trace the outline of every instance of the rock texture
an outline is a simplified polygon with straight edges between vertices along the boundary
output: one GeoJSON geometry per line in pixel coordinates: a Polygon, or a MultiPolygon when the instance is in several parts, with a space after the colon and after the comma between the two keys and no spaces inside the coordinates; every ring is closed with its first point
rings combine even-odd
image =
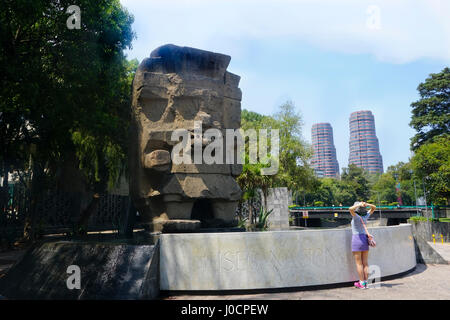
{"type": "Polygon", "coordinates": [[[266,203],[267,205],[266,211],[272,211],[268,218],[268,224],[269,230],[273,231],[278,230],[289,230],[289,207],[290,195],[289,190],[285,187],[281,187],[279,188],[269,188],[268,192],[267,201],[262,200],[262,204],[266,203]]]}
{"type": "MultiPolygon", "coordinates": [[[[180,230],[197,229],[201,223],[215,221],[216,225],[230,226],[234,223],[235,212],[241,191],[234,178],[243,170],[240,164],[204,164],[194,164],[194,152],[191,153],[192,163],[173,164],[171,157],[173,147],[180,142],[171,140],[172,133],[178,129],[187,129],[194,138],[194,124],[202,123],[202,131],[212,128],[219,129],[223,134],[225,143],[225,129],[240,129],[241,91],[238,87],[240,77],[231,73],[226,70],[231,58],[225,55],[187,47],[180,47],[168,44],[155,49],[148,58],[144,59],[137,70],[133,83],[131,149],[130,158],[130,193],[136,208],[153,231],[166,231],[165,226],[174,232],[180,224],[180,230]]],[[[203,141],[202,149],[208,144],[203,141]]]]}
{"type": "Polygon", "coordinates": [[[0,294],[9,299],[36,299],[40,300],[55,299],[73,300],[112,299],[118,300],[129,299],[156,299],[159,295],[159,242],[153,245],[135,245],[124,243],[75,242],[59,241],[39,244],[29,249],[22,258],[8,272],[4,277],[0,278],[0,294]],[[67,280],[70,276],[67,271],[68,267],[75,265],[80,268],[80,288],[68,289],[67,280]]]}

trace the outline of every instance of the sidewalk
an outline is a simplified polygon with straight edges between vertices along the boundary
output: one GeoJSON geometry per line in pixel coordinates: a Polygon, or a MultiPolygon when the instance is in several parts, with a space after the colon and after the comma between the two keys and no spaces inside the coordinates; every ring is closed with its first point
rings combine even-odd
{"type": "Polygon", "coordinates": [[[0,252],[0,276],[6,272],[16,261],[22,257],[26,250],[13,250],[15,251],[0,252]]]}
{"type": "Polygon", "coordinates": [[[450,243],[443,243],[435,242],[437,243],[429,242],[427,243],[443,258],[450,264],[450,243]]]}
{"type": "Polygon", "coordinates": [[[164,297],[164,299],[173,300],[188,300],[192,299],[203,300],[220,300],[224,299],[229,300],[276,299],[285,300],[443,300],[450,300],[450,265],[430,265],[418,264],[414,271],[399,278],[382,282],[379,289],[371,289],[363,290],[352,287],[347,287],[328,289],[275,293],[248,294],[232,295],[173,295],[164,297]]]}
{"type": "MultiPolygon", "coordinates": [[[[380,288],[363,290],[357,289],[350,286],[330,289],[302,290],[290,292],[246,294],[202,295],[169,295],[162,298],[168,300],[237,300],[267,299],[286,300],[367,300],[446,300],[450,300],[450,265],[430,265],[418,264],[414,271],[399,278],[382,282],[380,288]]],[[[24,254],[25,250],[17,250],[8,252],[0,253],[0,278],[12,264],[24,254]]],[[[446,244],[444,249],[448,249],[450,246],[446,244]]]]}

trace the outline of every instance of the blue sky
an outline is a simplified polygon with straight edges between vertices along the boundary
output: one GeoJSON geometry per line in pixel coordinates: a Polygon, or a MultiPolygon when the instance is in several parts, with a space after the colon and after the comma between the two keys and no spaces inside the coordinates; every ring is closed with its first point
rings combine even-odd
{"type": "Polygon", "coordinates": [[[348,166],[349,133],[348,120],[351,112],[359,110],[369,110],[373,112],[385,168],[400,161],[408,161],[410,156],[409,143],[415,132],[409,125],[411,114],[410,104],[418,99],[416,88],[431,73],[438,72],[450,64],[450,1],[428,0],[385,0],[381,1],[349,0],[272,0],[158,0],[121,0],[122,5],[135,16],[134,29],[137,35],[132,48],[127,54],[129,58],[136,58],[140,61],[158,46],[169,43],[228,54],[232,57],[228,70],[241,76],[240,86],[243,93],[242,108],[265,114],[272,114],[278,106],[287,100],[292,100],[303,117],[303,138],[310,143],[312,124],[319,122],[330,122],[333,128],[335,145],[340,168],[348,166]]]}

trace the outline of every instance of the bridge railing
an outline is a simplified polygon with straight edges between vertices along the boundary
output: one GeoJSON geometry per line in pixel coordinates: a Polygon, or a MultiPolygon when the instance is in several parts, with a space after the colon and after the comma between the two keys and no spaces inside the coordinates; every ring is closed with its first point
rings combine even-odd
{"type": "MultiPolygon", "coordinates": [[[[346,206],[337,206],[325,207],[305,206],[299,206],[291,205],[290,207],[289,205],[289,210],[349,210],[350,207],[346,206]]],[[[397,209],[428,209],[426,208],[441,209],[450,208],[450,206],[421,206],[387,206],[383,205],[381,206],[377,206],[377,209],[386,209],[390,210],[397,209]]]]}

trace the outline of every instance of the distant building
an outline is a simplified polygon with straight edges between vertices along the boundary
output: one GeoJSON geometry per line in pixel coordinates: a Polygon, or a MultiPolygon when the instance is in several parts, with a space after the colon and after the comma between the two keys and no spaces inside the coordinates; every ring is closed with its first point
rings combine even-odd
{"type": "Polygon", "coordinates": [[[370,173],[383,173],[383,163],[379,148],[379,142],[376,135],[374,117],[371,111],[365,110],[351,113],[349,123],[350,127],[349,158],[349,164],[354,164],[359,167],[363,168],[370,173]]]}
{"type": "Polygon", "coordinates": [[[311,164],[315,172],[318,177],[328,177],[337,178],[339,175],[339,167],[338,162],[336,156],[336,150],[334,145],[333,136],[333,129],[329,123],[317,123],[312,126],[312,144],[314,152],[311,164]]]}

